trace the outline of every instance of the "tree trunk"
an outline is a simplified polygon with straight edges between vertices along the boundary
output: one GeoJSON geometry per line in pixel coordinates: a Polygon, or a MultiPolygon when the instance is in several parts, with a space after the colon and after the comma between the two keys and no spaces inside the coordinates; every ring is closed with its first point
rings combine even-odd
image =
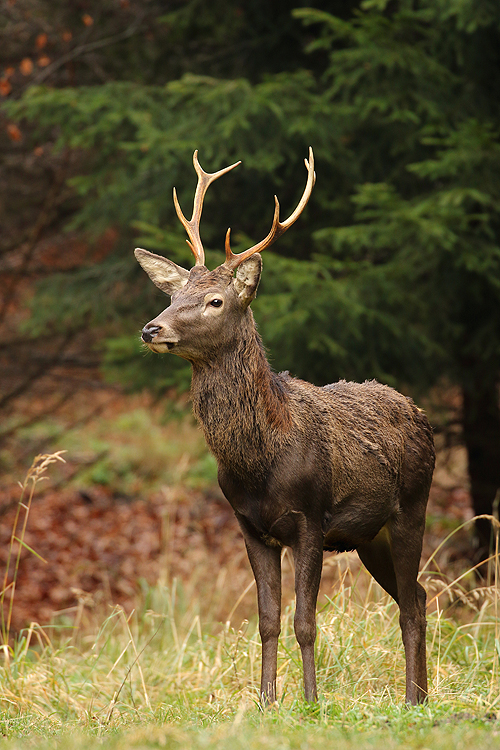
{"type": "MultiPolygon", "coordinates": [[[[463,423],[464,439],[468,455],[468,465],[473,508],[475,515],[488,514],[493,515],[493,505],[500,486],[500,410],[498,389],[496,378],[476,373],[463,386],[463,423]]],[[[489,556],[492,539],[492,525],[487,519],[479,519],[475,524],[476,542],[475,562],[477,562],[489,556]]]]}

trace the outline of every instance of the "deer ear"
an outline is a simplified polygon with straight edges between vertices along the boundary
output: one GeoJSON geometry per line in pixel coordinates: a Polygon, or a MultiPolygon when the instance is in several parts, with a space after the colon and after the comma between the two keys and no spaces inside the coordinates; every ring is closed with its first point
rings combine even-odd
{"type": "Polygon", "coordinates": [[[262,271],[262,260],[260,255],[256,253],[240,264],[237,268],[235,277],[233,283],[235,289],[242,304],[246,308],[252,301],[256,295],[262,271]]]}
{"type": "Polygon", "coordinates": [[[189,279],[189,272],[166,258],[162,257],[140,248],[136,248],[134,253],[137,260],[149,276],[155,285],[165,293],[171,296],[174,292],[183,288],[189,279]]]}

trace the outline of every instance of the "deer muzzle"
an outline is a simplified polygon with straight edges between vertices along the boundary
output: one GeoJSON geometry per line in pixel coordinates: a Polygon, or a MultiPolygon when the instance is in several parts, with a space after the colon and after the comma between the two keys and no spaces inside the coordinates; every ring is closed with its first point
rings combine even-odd
{"type": "Polygon", "coordinates": [[[164,326],[158,324],[153,321],[145,325],[141,334],[142,341],[147,344],[149,348],[158,353],[162,353],[171,351],[179,341],[178,337],[164,326]]]}

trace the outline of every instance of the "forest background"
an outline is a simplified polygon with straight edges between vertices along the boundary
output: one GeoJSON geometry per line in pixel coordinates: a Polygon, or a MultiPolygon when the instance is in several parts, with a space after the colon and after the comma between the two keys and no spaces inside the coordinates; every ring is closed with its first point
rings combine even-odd
{"type": "MultiPolygon", "coordinates": [[[[208,592],[217,568],[220,618],[252,579],[234,521],[216,486],[215,465],[188,413],[189,366],[175,358],[144,356],[138,331],[168,303],[138,267],[131,250],[138,244],[189,267],[193,262],[170,198],[174,184],[186,214],[194,192],[193,151],[198,148],[201,165],[210,172],[241,159],[244,164],[211,188],[203,211],[202,234],[209,265],[220,263],[226,228],[230,225],[236,253],[268,234],[276,192],[286,216],[303,190],[307,149],[313,145],[318,179],[312,198],[300,221],[264,258],[265,271],[254,312],[274,367],[320,384],[338,380],[376,378],[409,394],[427,409],[435,431],[440,456],[429,516],[428,550],[473,515],[496,514],[500,479],[500,315],[500,6],[492,0],[331,0],[304,7],[300,2],[112,0],[2,0],[0,20],[0,220],[0,434],[2,545],[7,550],[22,477],[36,453],[67,449],[67,462],[48,489],[35,499],[25,540],[48,564],[23,549],[14,617],[16,627],[63,612],[73,617],[100,592],[132,607],[142,582],[179,576],[199,593],[208,592]]],[[[484,519],[449,544],[441,568],[475,564],[488,555],[492,527],[484,519]]]]}

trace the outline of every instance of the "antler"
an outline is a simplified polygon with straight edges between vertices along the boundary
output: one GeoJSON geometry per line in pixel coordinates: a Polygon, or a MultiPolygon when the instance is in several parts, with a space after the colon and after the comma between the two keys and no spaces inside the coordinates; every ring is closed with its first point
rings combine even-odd
{"type": "Polygon", "coordinates": [[[309,146],[309,159],[304,159],[305,165],[308,171],[308,176],[306,186],[303,194],[296,208],[289,218],[283,222],[279,222],[279,214],[280,208],[278,199],[275,195],[275,208],[273,221],[271,229],[268,235],[262,241],[250,248],[238,254],[232,253],[230,246],[230,227],[227,231],[225,244],[226,256],[226,260],[224,265],[232,270],[236,269],[242,262],[254,254],[260,252],[271,245],[294,224],[304,209],[309,199],[316,180],[316,175],[314,171],[314,161],[313,150],[309,146]]]}
{"type": "Polygon", "coordinates": [[[173,190],[173,196],[174,204],[177,215],[187,232],[189,239],[187,241],[195,257],[195,266],[204,265],[204,252],[200,236],[199,228],[204,198],[207,189],[211,183],[227,172],[238,166],[241,162],[239,161],[215,173],[206,173],[199,164],[198,157],[198,150],[195,150],[193,156],[193,162],[195,170],[198,176],[198,181],[194,199],[192,216],[190,222],[186,219],[181,209],[178,201],[175,186],[173,190]]]}

